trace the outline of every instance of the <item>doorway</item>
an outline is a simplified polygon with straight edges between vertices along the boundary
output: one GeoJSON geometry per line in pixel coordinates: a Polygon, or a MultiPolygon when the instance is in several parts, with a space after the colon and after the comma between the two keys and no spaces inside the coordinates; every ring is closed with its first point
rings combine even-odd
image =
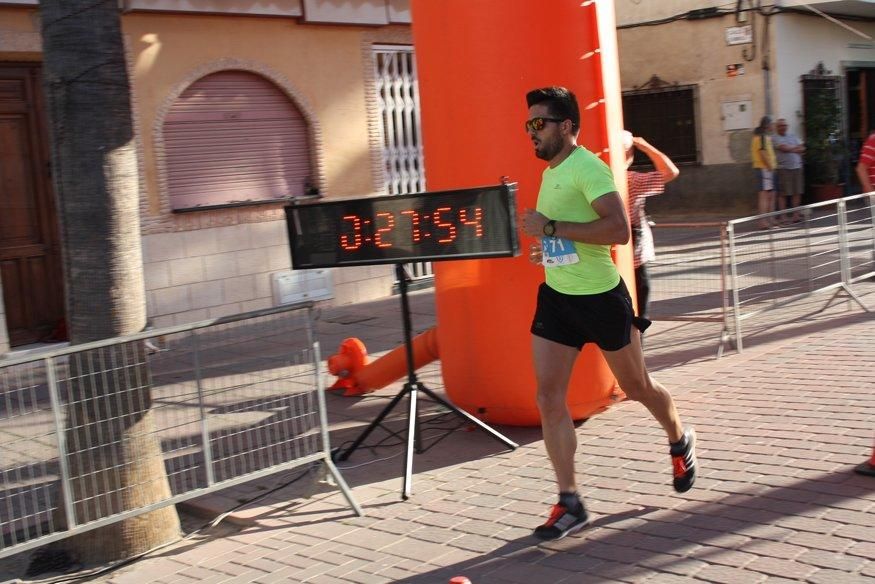
{"type": "Polygon", "coordinates": [[[875,64],[871,67],[858,67],[846,69],[847,136],[849,153],[850,178],[854,185],[852,192],[859,192],[860,186],[854,171],[857,163],[862,145],[871,131],[875,129],[875,64]]]}
{"type": "Polygon", "coordinates": [[[57,218],[51,184],[46,120],[43,105],[40,67],[38,63],[0,64],[0,267],[6,323],[10,343],[12,347],[37,342],[63,328],[64,316],[64,300],[57,218]]]}

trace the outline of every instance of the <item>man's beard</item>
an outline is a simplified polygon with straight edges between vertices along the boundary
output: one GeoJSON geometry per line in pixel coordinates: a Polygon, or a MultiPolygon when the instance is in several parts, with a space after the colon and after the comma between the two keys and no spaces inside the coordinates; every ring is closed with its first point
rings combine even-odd
{"type": "Polygon", "coordinates": [[[553,159],[562,149],[562,141],[558,136],[548,141],[541,141],[539,146],[535,151],[536,156],[541,159],[548,161],[553,159]]]}

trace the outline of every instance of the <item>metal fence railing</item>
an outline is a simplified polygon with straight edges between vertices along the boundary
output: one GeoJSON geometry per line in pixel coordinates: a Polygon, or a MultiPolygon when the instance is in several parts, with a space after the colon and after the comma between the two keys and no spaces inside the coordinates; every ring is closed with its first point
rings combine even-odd
{"type": "Polygon", "coordinates": [[[648,263],[651,285],[650,317],[654,320],[710,321],[722,323],[717,355],[721,356],[726,344],[733,343],[739,352],[743,350],[743,322],[769,310],[821,292],[843,293],[867,311],[867,307],[853,291],[853,283],[875,276],[875,194],[863,194],[772,213],[723,222],[701,223],[657,223],[652,228],[656,249],[656,259],[648,263]],[[763,219],[798,212],[803,220],[764,230],[759,227],[763,219]]]}
{"type": "Polygon", "coordinates": [[[649,308],[649,318],[654,320],[718,322],[722,324],[717,353],[720,357],[729,338],[731,308],[728,284],[729,275],[728,248],[726,222],[693,222],[689,223],[656,223],[651,227],[657,252],[656,257],[647,264],[651,285],[649,308]]]}
{"type": "Polygon", "coordinates": [[[868,312],[867,307],[852,289],[852,283],[875,276],[875,194],[869,193],[809,205],[796,209],[803,217],[801,222],[775,229],[758,229],[761,218],[778,217],[779,212],[733,220],[728,223],[730,268],[735,341],[739,351],[743,350],[742,322],[773,308],[785,305],[817,293],[833,292],[833,299],[842,292],[868,312]]]}
{"type": "Polygon", "coordinates": [[[0,491],[0,558],[247,481],[304,465],[324,463],[357,514],[362,512],[331,459],[318,346],[313,340],[310,303],[155,330],[119,338],[68,347],[40,355],[0,361],[0,491]],[[143,472],[144,456],[158,467],[158,472],[143,472]]]}

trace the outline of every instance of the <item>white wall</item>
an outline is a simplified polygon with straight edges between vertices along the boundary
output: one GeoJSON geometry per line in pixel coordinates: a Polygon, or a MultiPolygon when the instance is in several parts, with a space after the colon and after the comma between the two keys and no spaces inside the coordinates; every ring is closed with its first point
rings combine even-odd
{"type": "MultiPolygon", "coordinates": [[[[775,116],[787,118],[793,132],[801,135],[802,95],[799,76],[809,73],[820,62],[835,75],[844,75],[843,63],[871,63],[875,68],[875,41],[868,41],[841,27],[822,18],[788,14],[781,14],[773,17],[772,24],[774,35],[773,109],[775,116]]],[[[849,22],[851,26],[875,38],[875,23],[849,22]]]]}

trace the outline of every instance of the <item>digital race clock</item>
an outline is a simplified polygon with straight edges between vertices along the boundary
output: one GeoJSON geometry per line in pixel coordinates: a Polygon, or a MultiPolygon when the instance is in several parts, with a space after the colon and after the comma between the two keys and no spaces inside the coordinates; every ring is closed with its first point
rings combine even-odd
{"type": "Polygon", "coordinates": [[[323,201],[290,205],[285,208],[293,265],[295,269],[473,258],[508,257],[518,254],[518,243],[515,224],[515,203],[516,183],[458,190],[323,201]]]}

